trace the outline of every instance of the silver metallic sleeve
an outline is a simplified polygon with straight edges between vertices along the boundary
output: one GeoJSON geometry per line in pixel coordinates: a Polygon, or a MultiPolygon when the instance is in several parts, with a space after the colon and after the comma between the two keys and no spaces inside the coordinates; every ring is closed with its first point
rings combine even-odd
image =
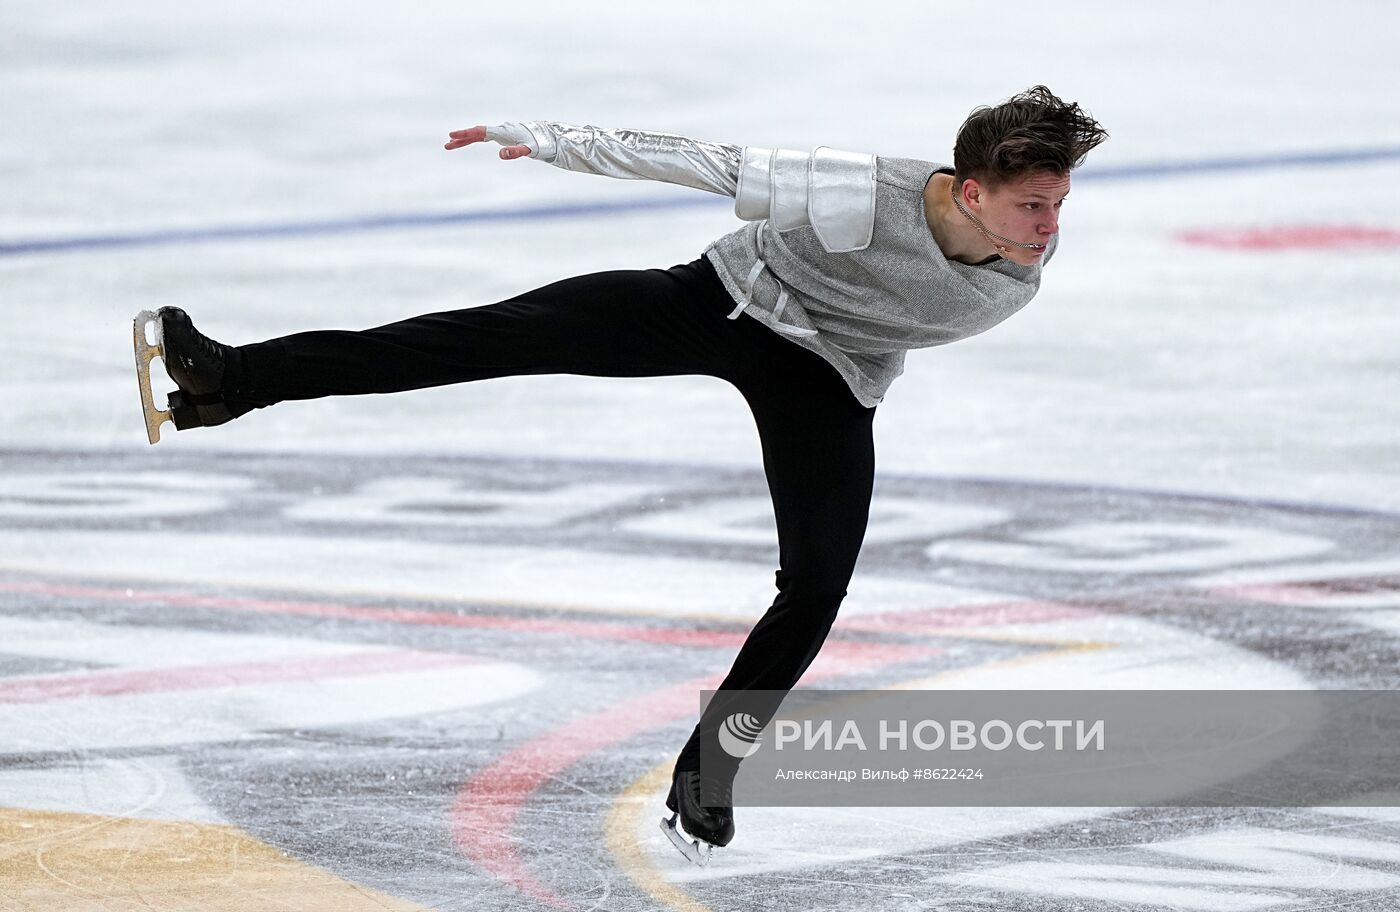
{"type": "Polygon", "coordinates": [[[700,141],[673,134],[570,125],[545,121],[534,121],[521,124],[505,124],[488,129],[488,138],[501,142],[523,142],[532,148],[531,156],[563,169],[624,179],[646,179],[667,182],[733,197],[736,193],[742,150],[736,145],[700,141]]]}
{"type": "Polygon", "coordinates": [[[504,145],[526,144],[534,157],[564,169],[619,178],[658,180],[734,197],[736,216],[746,220],[769,219],[776,230],[784,231],[810,225],[828,252],[848,252],[866,249],[872,241],[876,198],[876,156],[819,147],[809,152],[751,147],[700,141],[673,134],[570,125],[543,120],[489,126],[486,137],[504,145]]]}

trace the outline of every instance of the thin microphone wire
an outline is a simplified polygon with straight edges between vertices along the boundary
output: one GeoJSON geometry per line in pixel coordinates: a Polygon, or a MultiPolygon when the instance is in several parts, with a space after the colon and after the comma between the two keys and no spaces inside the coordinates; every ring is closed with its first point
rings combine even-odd
{"type": "Polygon", "coordinates": [[[960,212],[971,221],[980,232],[999,249],[1003,249],[1007,246],[1033,250],[1042,250],[1046,248],[1047,244],[1030,244],[1017,242],[989,231],[981,221],[967,209],[962,204],[957,191],[957,184],[955,180],[952,190],[952,198],[960,212]]]}

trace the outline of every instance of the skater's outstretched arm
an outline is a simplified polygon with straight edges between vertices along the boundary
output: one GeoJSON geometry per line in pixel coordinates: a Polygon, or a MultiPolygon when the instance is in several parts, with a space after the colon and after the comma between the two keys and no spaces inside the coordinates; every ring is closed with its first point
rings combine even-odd
{"type": "Polygon", "coordinates": [[[488,140],[501,144],[500,158],[535,157],[564,169],[621,178],[660,180],[736,198],[735,215],[744,220],[770,219],[778,231],[812,225],[826,251],[843,252],[864,249],[871,241],[875,212],[876,190],[876,156],[819,147],[809,152],[705,142],[671,134],[532,121],[454,130],[445,148],[449,150],[488,140]]]}
{"type": "Polygon", "coordinates": [[[736,193],[743,148],[739,146],[701,141],[673,134],[534,121],[471,128],[452,132],[445,148],[450,150],[489,139],[503,145],[499,156],[506,160],[523,157],[536,158],[564,169],[625,179],[647,179],[677,184],[733,197],[736,193]]]}

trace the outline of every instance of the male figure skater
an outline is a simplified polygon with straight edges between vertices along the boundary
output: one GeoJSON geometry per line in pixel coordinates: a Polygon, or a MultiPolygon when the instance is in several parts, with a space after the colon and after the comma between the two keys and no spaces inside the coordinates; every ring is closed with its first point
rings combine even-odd
{"type": "MultiPolygon", "coordinates": [[[[618,377],[700,374],[723,378],[742,392],[756,422],[777,522],[780,556],[776,600],[749,634],[719,691],[790,691],[815,657],[837,615],[865,533],[874,474],[872,418],[910,349],[946,344],[992,328],[1030,302],[1057,244],[1060,211],[1075,169],[1107,134],[1086,112],[1038,85],[995,106],[975,109],[958,130],[952,165],[818,148],[809,152],[711,143],[669,134],[534,121],[452,131],[446,150],[494,140],[502,159],[536,158],[561,168],[620,178],[660,180],[734,197],[744,226],[714,241],[696,261],[663,269],[612,271],[568,278],[490,305],[422,316],[359,332],[317,330],[234,348],[203,336],[178,307],[140,314],[135,324],[138,373],[151,443],[166,419],[180,429],[217,425],[283,400],[393,392],[511,375],[557,373],[618,377]],[[158,354],[178,387],[160,412],[151,398],[148,364],[158,354]],[[157,344],[144,340],[153,322],[157,344]]],[[[714,725],[702,718],[677,758],[663,828],[680,849],[700,864],[734,837],[732,800],[702,797],[699,763],[701,741],[716,737],[714,725]]]]}

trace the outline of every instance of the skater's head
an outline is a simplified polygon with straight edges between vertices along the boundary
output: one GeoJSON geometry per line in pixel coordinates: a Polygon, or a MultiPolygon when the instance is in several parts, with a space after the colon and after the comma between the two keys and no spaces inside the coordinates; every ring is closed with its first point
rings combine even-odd
{"type": "Polygon", "coordinates": [[[1001,256],[1024,265],[1038,261],[1049,238],[1058,232],[1059,209],[1070,188],[1070,172],[1083,162],[1088,153],[1107,138],[1107,132],[1076,103],[1063,101],[1043,85],[1037,85],[999,104],[975,108],[959,129],[954,150],[954,199],[988,232],[1011,243],[995,242],[1001,256]]]}

